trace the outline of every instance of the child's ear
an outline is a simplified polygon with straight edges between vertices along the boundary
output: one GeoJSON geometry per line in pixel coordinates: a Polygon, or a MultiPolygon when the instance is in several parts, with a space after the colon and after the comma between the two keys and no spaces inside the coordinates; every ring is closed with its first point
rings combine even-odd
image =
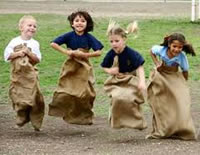
{"type": "Polygon", "coordinates": [[[74,24],[72,22],[71,27],[74,28],[74,24]]]}
{"type": "Polygon", "coordinates": [[[19,31],[22,31],[23,27],[21,24],[19,27],[19,31]]]}
{"type": "Polygon", "coordinates": [[[125,36],[123,39],[126,43],[127,39],[125,36]]]}

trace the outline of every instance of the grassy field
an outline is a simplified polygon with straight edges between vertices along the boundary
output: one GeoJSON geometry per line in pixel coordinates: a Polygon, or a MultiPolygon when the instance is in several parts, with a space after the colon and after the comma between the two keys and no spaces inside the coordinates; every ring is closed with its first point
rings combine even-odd
{"type": "MultiPolygon", "coordinates": [[[[200,28],[199,30],[200,23],[191,23],[189,19],[178,18],[168,19],[146,19],[138,20],[140,30],[135,39],[134,36],[129,36],[127,44],[131,47],[138,51],[142,54],[146,61],[144,66],[145,70],[146,78],[148,78],[150,72],[153,67],[152,61],[149,54],[149,51],[152,45],[159,44],[163,41],[163,37],[167,34],[169,34],[172,32],[180,32],[184,33],[188,41],[193,44],[197,54],[197,56],[195,57],[188,56],[190,67],[190,80],[195,81],[200,79],[200,56],[199,58],[200,50],[200,28]]],[[[51,100],[53,92],[56,87],[59,74],[61,66],[63,62],[66,58],[65,56],[53,50],[49,45],[50,41],[59,35],[72,30],[71,29],[65,15],[61,16],[44,14],[42,15],[38,14],[34,14],[34,15],[38,21],[38,31],[35,37],[40,43],[42,55],[43,57],[42,61],[38,66],[40,73],[39,75],[41,88],[46,100],[47,105],[51,100]]],[[[5,63],[3,59],[3,55],[4,49],[10,40],[14,37],[18,36],[19,32],[17,27],[19,18],[23,15],[20,14],[12,14],[8,15],[0,15],[0,28],[1,32],[0,39],[0,49],[1,53],[0,62],[0,104],[8,104],[9,99],[7,93],[9,85],[9,70],[10,68],[9,63],[5,63]]],[[[97,91],[97,97],[95,107],[94,109],[97,115],[104,115],[107,111],[109,100],[103,90],[103,83],[108,76],[103,71],[100,67],[100,64],[106,52],[110,49],[108,40],[105,34],[107,27],[109,19],[105,18],[98,18],[94,19],[95,23],[95,28],[92,34],[101,41],[104,45],[103,53],[101,57],[90,59],[94,67],[96,78],[96,83],[95,87],[97,91]]],[[[128,19],[115,19],[121,26],[125,28],[130,21],[132,20],[128,19]]]]}

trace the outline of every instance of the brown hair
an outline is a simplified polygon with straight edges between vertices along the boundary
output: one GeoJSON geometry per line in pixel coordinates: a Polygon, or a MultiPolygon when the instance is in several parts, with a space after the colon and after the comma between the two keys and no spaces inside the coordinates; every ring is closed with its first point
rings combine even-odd
{"type": "Polygon", "coordinates": [[[72,27],[74,19],[78,16],[83,16],[87,22],[87,26],[86,27],[85,32],[88,32],[93,31],[94,25],[94,23],[91,16],[90,16],[88,12],[84,11],[75,11],[77,12],[73,12],[70,16],[69,14],[68,19],[72,28],[75,29],[72,27]]]}
{"type": "Polygon", "coordinates": [[[187,42],[184,35],[180,33],[173,33],[170,35],[165,37],[163,43],[159,44],[162,46],[167,46],[167,47],[171,44],[172,44],[174,40],[177,40],[183,44],[183,51],[187,54],[192,54],[190,55],[195,56],[196,54],[192,45],[187,42]]]}

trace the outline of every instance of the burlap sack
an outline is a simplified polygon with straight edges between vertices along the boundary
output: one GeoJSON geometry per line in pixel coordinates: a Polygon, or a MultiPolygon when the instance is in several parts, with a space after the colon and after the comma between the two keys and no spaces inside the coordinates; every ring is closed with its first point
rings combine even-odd
{"type": "MultiPolygon", "coordinates": [[[[29,61],[29,59],[26,55],[25,57],[21,57],[17,58],[12,61],[11,62],[11,80],[9,92],[9,95],[12,101],[13,107],[14,109],[17,113],[17,124],[18,126],[22,126],[26,123],[30,121],[35,129],[40,129],[43,120],[44,114],[44,100],[39,88],[38,72],[35,66],[33,66],[29,61]]],[[[14,48],[14,52],[17,52],[21,50],[30,50],[24,45],[19,45],[14,48]]]]}
{"type": "MultiPolygon", "coordinates": [[[[110,76],[105,82],[104,85],[104,90],[105,90],[109,97],[111,97],[110,112],[109,121],[112,128],[121,128],[125,127],[139,129],[143,129],[147,127],[146,123],[143,116],[142,111],[141,105],[144,103],[144,98],[142,94],[139,90],[137,86],[138,84],[138,77],[137,77],[132,73],[126,73],[128,74],[110,76]]],[[[113,67],[117,66],[118,61],[118,57],[116,55],[114,62],[113,67]]]]}
{"type": "Polygon", "coordinates": [[[60,77],[56,91],[54,93],[53,100],[51,104],[49,104],[49,115],[52,116],[63,117],[63,120],[67,122],[67,123],[83,125],[88,125],[92,124],[93,118],[93,114],[94,116],[92,109],[96,94],[94,88],[93,89],[94,80],[93,69],[91,65],[88,60],[78,59],[74,58],[70,58],[64,62],[61,72],[60,77]]]}
{"type": "Polygon", "coordinates": [[[159,73],[156,69],[153,71],[150,77],[150,83],[148,87],[148,103],[149,103],[153,113],[153,121],[152,119],[153,130],[151,134],[146,137],[149,138],[163,138],[174,137],[186,140],[195,139],[196,137],[195,133],[195,129],[191,115],[190,109],[191,107],[191,101],[188,87],[182,73],[178,72],[179,71],[174,69],[170,70],[168,66],[168,69],[161,69],[159,73]]]}

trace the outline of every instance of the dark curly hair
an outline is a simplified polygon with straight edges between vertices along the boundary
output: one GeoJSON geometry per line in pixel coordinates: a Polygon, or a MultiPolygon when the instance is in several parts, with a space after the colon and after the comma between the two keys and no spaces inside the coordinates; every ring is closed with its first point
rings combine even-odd
{"type": "Polygon", "coordinates": [[[72,26],[74,19],[78,16],[83,16],[87,22],[87,26],[86,27],[85,32],[88,32],[93,31],[94,23],[91,16],[90,16],[88,12],[84,11],[79,11],[81,10],[74,12],[70,15],[69,14],[68,19],[72,28],[74,29],[72,26]]]}
{"type": "Polygon", "coordinates": [[[187,42],[184,35],[180,33],[173,33],[170,35],[165,37],[163,43],[159,44],[162,46],[167,46],[168,48],[168,45],[172,44],[174,40],[177,40],[183,44],[183,51],[187,54],[192,54],[190,55],[195,56],[196,54],[192,45],[187,42]]]}

